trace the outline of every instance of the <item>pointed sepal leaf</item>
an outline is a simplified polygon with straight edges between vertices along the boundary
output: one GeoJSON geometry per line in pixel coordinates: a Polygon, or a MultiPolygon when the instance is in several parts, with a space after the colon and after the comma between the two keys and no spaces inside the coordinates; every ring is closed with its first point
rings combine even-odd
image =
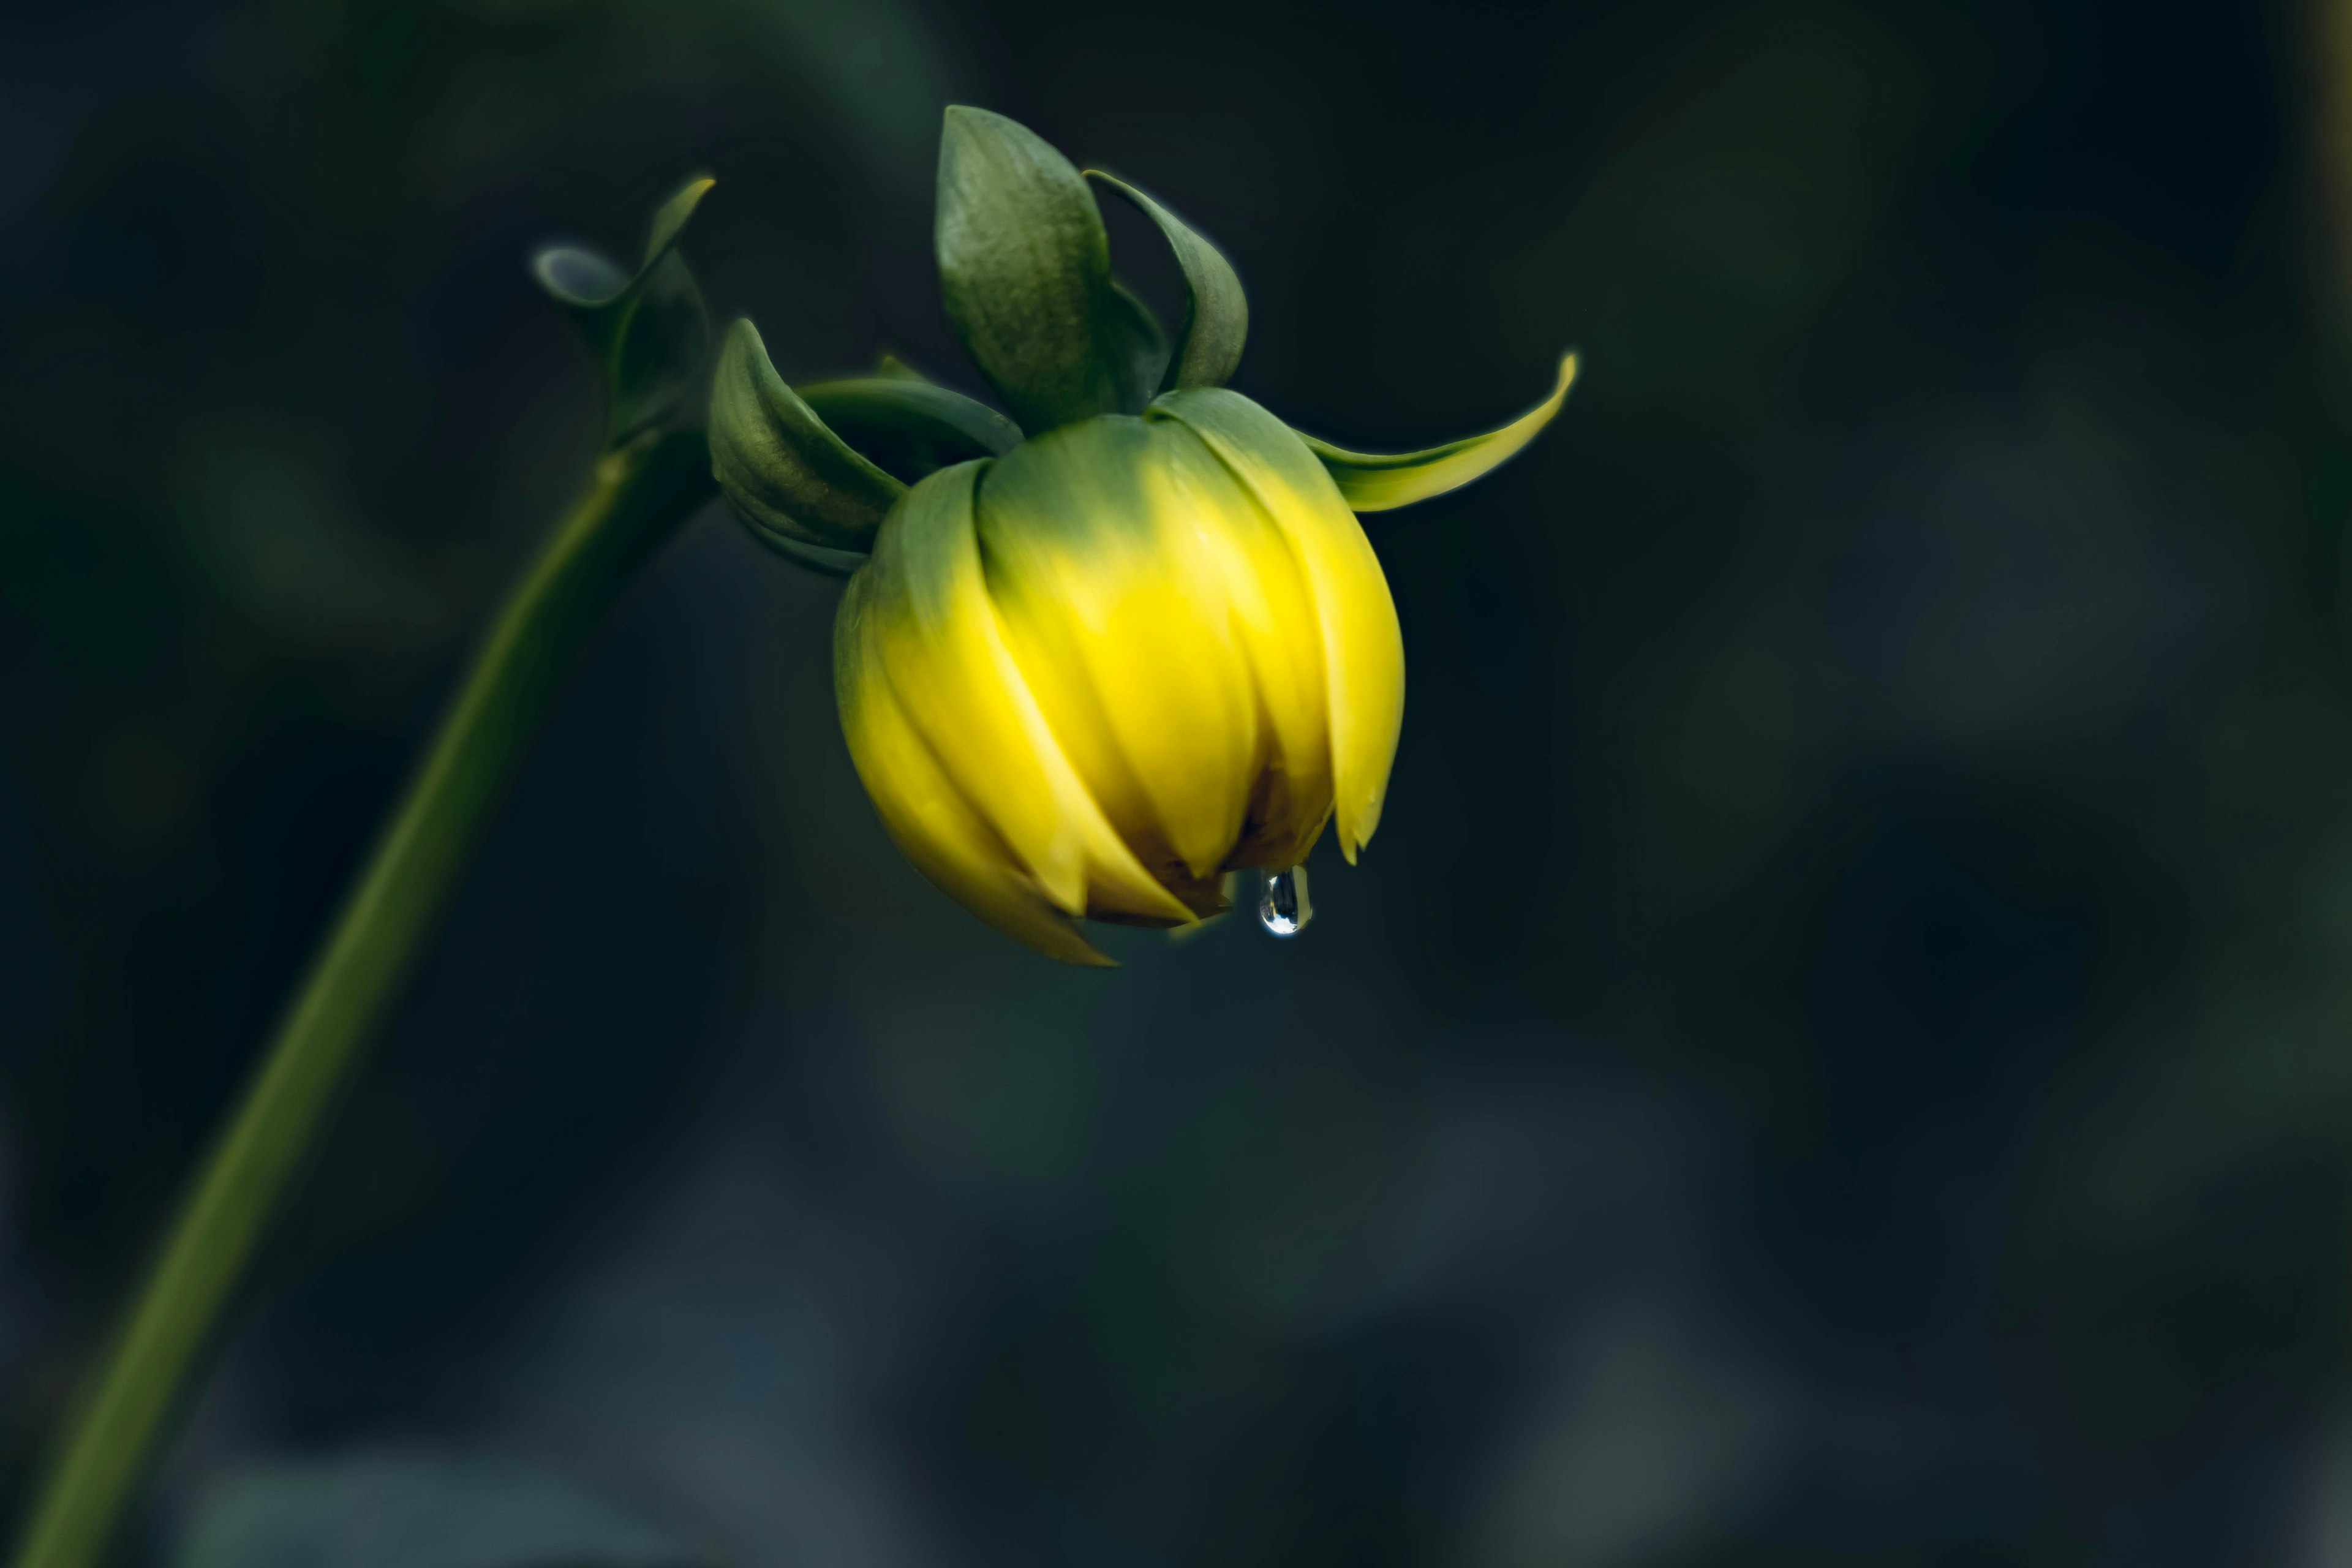
{"type": "Polygon", "coordinates": [[[1099,170],[1087,170],[1087,175],[1115,191],[1153,221],[1166,239],[1184,278],[1187,293],[1186,319],[1175,337],[1165,387],[1187,388],[1224,385],[1237,368],[1247,334],[1247,300],[1238,276],[1225,257],[1213,245],[1147,194],[1099,170]]]}
{"type": "Polygon", "coordinates": [[[1115,281],[1110,284],[1103,302],[1103,351],[1113,375],[1114,401],[1110,411],[1139,416],[1161,387],[1171,353],[1170,342],[1156,315],[1129,289],[1115,281]]]}
{"type": "Polygon", "coordinates": [[[870,559],[869,552],[836,549],[803,542],[790,536],[754,527],[747,530],[756,541],[794,564],[824,576],[848,578],[870,559]]]}
{"type": "Polygon", "coordinates": [[[1439,495],[1478,479],[1520,451],[1548,425],[1562,405],[1578,373],[1578,355],[1571,352],[1562,359],[1554,391],[1541,403],[1503,427],[1421,451],[1402,454],[1367,454],[1346,450],[1301,433],[1301,437],[1329,472],[1350,508],[1359,512],[1394,509],[1439,495]]]}
{"type": "Polygon", "coordinates": [[[647,243],[641,268],[649,268],[674,248],[698,205],[715,184],[715,178],[706,175],[690,179],[656,209],[649,227],[647,243]]]}
{"type": "Polygon", "coordinates": [[[712,384],[708,437],[714,478],[738,518],[780,550],[784,542],[834,551],[866,552],[882,518],[907,487],[849,446],[775,372],[757,329],[747,320],[738,320],[726,335],[712,384]]]}
{"type": "Polygon", "coordinates": [[[954,463],[1008,452],[1021,441],[1021,430],[1001,414],[976,400],[924,380],[882,375],[812,384],[797,389],[801,397],[824,423],[857,451],[908,485],[954,463]]]}
{"type": "Polygon", "coordinates": [[[645,431],[689,419],[709,344],[709,321],[701,293],[676,245],[712,180],[701,176],[686,184],[656,210],[640,266],[631,273],[589,247],[563,244],[543,246],[531,258],[530,269],[537,281],[570,315],[599,363],[606,399],[606,445],[616,447],[645,431]]]}
{"type": "Polygon", "coordinates": [[[964,105],[945,111],[938,178],[935,242],[946,311],[975,363],[1021,426],[1033,434],[1123,406],[1133,367],[1136,324],[1130,302],[1122,302],[1110,281],[1107,237],[1092,194],[1076,167],[1038,136],[1007,118],[964,105]]]}

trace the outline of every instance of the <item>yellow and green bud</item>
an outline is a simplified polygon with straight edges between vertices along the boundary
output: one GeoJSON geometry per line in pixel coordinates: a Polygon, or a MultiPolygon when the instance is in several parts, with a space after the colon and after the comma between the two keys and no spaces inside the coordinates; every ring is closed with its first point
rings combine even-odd
{"type": "Polygon", "coordinates": [[[1149,197],[1100,175],[1166,235],[1188,285],[1186,320],[1173,342],[1111,276],[1099,214],[1083,176],[1033,134],[984,110],[950,109],[943,141],[937,244],[949,314],[1013,421],[942,387],[900,375],[787,387],[747,321],[730,332],[713,388],[709,435],[716,477],[738,514],[758,536],[799,563],[850,576],[835,629],[835,686],[850,754],[893,839],[934,882],[992,924],[1050,957],[1103,963],[1076,921],[1181,927],[1223,910],[1227,872],[1297,866],[1329,824],[1351,863],[1377,827],[1402,716],[1404,664],[1394,604],[1355,512],[1404,504],[1469,481],[1518,450],[1558,412],[1574,374],[1572,355],[1549,398],[1506,428],[1422,454],[1354,454],[1311,440],[1223,384],[1238,361],[1247,319],[1239,280],[1215,248],[1149,197]]]}

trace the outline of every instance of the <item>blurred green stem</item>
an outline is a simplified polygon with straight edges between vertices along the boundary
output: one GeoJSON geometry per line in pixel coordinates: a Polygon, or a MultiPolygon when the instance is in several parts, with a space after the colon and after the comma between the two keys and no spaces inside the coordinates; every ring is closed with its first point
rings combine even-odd
{"type": "Polygon", "coordinates": [[[100,1560],[153,1462],[254,1250],[289,1184],[318,1142],[338,1096],[449,900],[576,657],[616,600],[711,489],[706,445],[698,432],[641,440],[601,457],[593,481],[504,607],[236,1106],[211,1150],[34,1506],[16,1568],[85,1568],[100,1560]]]}

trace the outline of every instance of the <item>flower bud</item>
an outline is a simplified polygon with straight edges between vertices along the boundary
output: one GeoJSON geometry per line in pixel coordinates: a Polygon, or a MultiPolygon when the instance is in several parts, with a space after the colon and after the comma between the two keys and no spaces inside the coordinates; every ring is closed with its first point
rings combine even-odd
{"type": "Polygon", "coordinates": [[[951,108],[941,155],[938,244],[948,314],[1014,422],[942,387],[898,376],[789,388],[747,321],[730,331],[711,393],[710,447],[719,488],[756,537],[802,563],[849,574],[834,638],[836,692],[851,757],[890,835],[934,882],[1000,930],[1057,960],[1105,964],[1076,921],[1181,927],[1223,910],[1226,872],[1297,867],[1329,824],[1351,864],[1378,825],[1402,716],[1404,662],[1394,603],[1355,511],[1404,505],[1468,482],[1524,447],[1558,412],[1575,373],[1571,355],[1549,399],[1504,428],[1422,453],[1367,456],[1313,441],[1223,384],[1238,361],[1248,319],[1238,277],[1213,247],[1146,195],[1098,174],[1167,238],[1187,286],[1185,321],[1172,341],[1110,274],[1099,214],[1084,178],[1045,143],[1001,116],[951,108]]]}
{"type": "Polygon", "coordinates": [[[1103,962],[1069,923],[1074,917],[1173,927],[1221,910],[1226,869],[1296,865],[1337,811],[1340,846],[1350,859],[1376,826],[1402,712],[1402,650],[1393,605],[1373,552],[1331,480],[1297,436],[1236,393],[1206,390],[1165,398],[1144,417],[1108,415],[1048,432],[993,461],[960,464],[921,480],[882,522],[871,562],[853,578],[836,623],[836,685],[852,757],[894,838],[936,882],[998,927],[1058,959],[1103,962]]]}

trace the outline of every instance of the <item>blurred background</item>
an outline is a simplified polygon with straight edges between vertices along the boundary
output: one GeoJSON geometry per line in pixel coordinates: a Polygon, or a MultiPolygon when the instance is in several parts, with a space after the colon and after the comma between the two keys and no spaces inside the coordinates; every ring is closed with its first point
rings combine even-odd
{"type": "MultiPolygon", "coordinates": [[[[1404,619],[1412,696],[1387,820],[1362,868],[1315,862],[1316,927],[1286,944],[1235,919],[1187,943],[1114,931],[1118,972],[1055,968],[971,921],[898,859],[855,783],[830,710],[827,582],[795,573],[708,515],[668,554],[588,658],[292,1214],[124,1562],[288,1568],[1281,1564],[1686,1568],[1759,1564],[2342,1564],[2352,1552],[2352,717],[2345,542],[2352,481],[2352,23],[2286,0],[1612,0],[1543,5],[1029,0],[108,0],[0,14],[0,1503],[20,1509],[42,1444],[496,599],[581,479],[597,419],[590,363],[522,266],[549,236],[633,247],[651,203],[698,169],[719,178],[684,247],[719,312],[753,314],[788,378],[856,368],[885,347],[971,387],[936,299],[929,187],[941,105],[984,104],[1149,188],[1223,245],[1253,291],[1243,389],[1307,429],[1357,447],[1413,447],[1490,426],[1537,399],[1570,343],[1587,374],[1553,433],[1486,484],[1370,523],[1404,619]]],[[[1125,208],[1109,215],[1118,259],[1165,299],[1169,267],[1125,208]]]]}

